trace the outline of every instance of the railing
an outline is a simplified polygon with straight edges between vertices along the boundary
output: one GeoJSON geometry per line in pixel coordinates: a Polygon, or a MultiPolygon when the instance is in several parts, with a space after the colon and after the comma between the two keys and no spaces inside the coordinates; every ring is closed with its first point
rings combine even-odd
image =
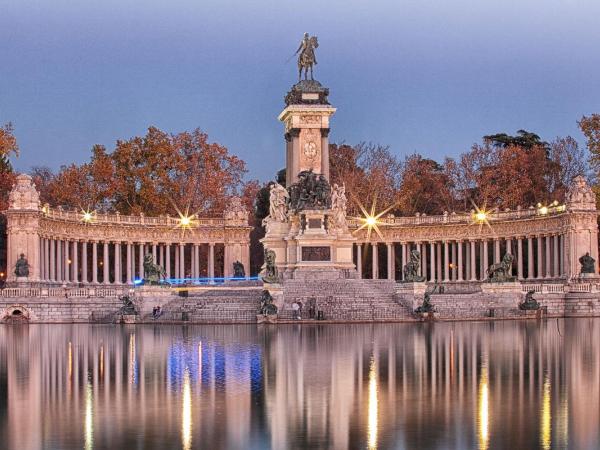
{"type": "MultiPolygon", "coordinates": [[[[411,226],[418,225],[460,224],[463,223],[468,224],[479,223],[474,213],[452,213],[448,214],[431,216],[423,215],[417,215],[409,217],[388,217],[379,219],[379,223],[383,225],[411,226]]],[[[491,212],[486,214],[485,221],[493,222],[533,218],[534,217],[548,217],[563,214],[566,210],[565,205],[553,206],[554,207],[519,209],[515,210],[491,212]]],[[[354,218],[347,220],[350,227],[358,227],[364,223],[359,219],[354,218]]]]}
{"type": "Polygon", "coordinates": [[[0,289],[0,298],[32,298],[36,297],[40,298],[49,297],[80,298],[89,298],[93,297],[108,298],[116,298],[122,295],[129,293],[131,287],[127,286],[121,287],[98,287],[76,288],[49,287],[23,288],[8,288],[0,289]]]}
{"type": "MultiPolygon", "coordinates": [[[[113,223],[158,226],[170,226],[174,227],[180,225],[180,218],[168,216],[154,217],[149,217],[142,215],[126,215],[98,213],[92,213],[87,221],[82,211],[78,211],[50,208],[46,206],[41,209],[43,216],[49,219],[73,222],[80,222],[94,224],[113,223]]],[[[194,218],[191,225],[192,227],[203,226],[224,226],[225,222],[224,218],[194,218]]]]}

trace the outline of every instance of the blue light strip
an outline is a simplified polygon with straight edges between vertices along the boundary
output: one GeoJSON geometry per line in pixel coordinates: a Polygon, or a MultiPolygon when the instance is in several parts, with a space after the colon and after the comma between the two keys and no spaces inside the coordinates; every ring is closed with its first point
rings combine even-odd
{"type": "MultiPolygon", "coordinates": [[[[226,277],[204,278],[175,278],[165,279],[164,282],[171,285],[201,285],[216,284],[220,284],[231,281],[258,281],[260,277],[256,276],[251,277],[226,277]]],[[[141,285],[144,280],[136,279],[134,281],[134,285],[141,285]]]]}

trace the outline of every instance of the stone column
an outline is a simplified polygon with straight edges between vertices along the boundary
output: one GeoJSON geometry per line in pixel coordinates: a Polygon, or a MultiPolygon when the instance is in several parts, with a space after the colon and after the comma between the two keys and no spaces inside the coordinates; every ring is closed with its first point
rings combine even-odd
{"type": "Polygon", "coordinates": [[[431,241],[430,246],[430,281],[434,282],[436,279],[436,260],[435,243],[431,241]]]}
{"type": "Polygon", "coordinates": [[[179,266],[180,268],[180,260],[179,256],[180,250],[179,245],[174,245],[174,270],[175,272],[174,277],[177,279],[181,278],[180,271],[179,266]]]}
{"type": "Polygon", "coordinates": [[[476,262],[476,243],[473,239],[470,242],[470,267],[471,271],[470,278],[471,281],[476,281],[477,279],[476,262]]]}
{"type": "Polygon", "coordinates": [[[92,283],[97,285],[98,281],[98,257],[97,246],[98,242],[94,241],[92,243],[92,283]]]}
{"type": "Polygon", "coordinates": [[[72,255],[73,253],[72,261],[72,265],[73,269],[72,278],[73,282],[78,283],[79,283],[79,267],[78,248],[79,242],[77,241],[73,241],[72,246],[72,255]]]}
{"type": "Polygon", "coordinates": [[[495,238],[494,241],[494,263],[498,263],[501,261],[500,248],[500,240],[499,238],[495,238]]]}
{"type": "Polygon", "coordinates": [[[145,246],[144,243],[139,243],[138,267],[138,276],[140,280],[144,280],[144,271],[143,267],[144,255],[145,246]]]}
{"type": "Polygon", "coordinates": [[[179,247],[180,248],[179,255],[180,261],[179,265],[180,271],[180,278],[184,278],[186,277],[185,266],[185,244],[180,242],[179,247]]]}
{"type": "Polygon", "coordinates": [[[56,281],[56,242],[53,238],[50,241],[50,280],[52,281],[56,281]]]}
{"type": "Polygon", "coordinates": [[[362,250],[361,243],[357,241],[356,246],[356,269],[358,274],[358,278],[362,280],[362,250]]]}
{"type": "Polygon", "coordinates": [[[559,259],[559,237],[558,235],[554,235],[552,236],[553,244],[553,276],[557,278],[560,276],[559,259]]]}
{"type": "Polygon", "coordinates": [[[61,240],[57,240],[56,244],[57,256],[57,281],[61,283],[64,279],[64,250],[63,241],[61,240]]]}
{"type": "Polygon", "coordinates": [[[425,278],[426,281],[427,277],[427,244],[425,243],[421,243],[420,245],[421,259],[421,276],[425,278]]]}
{"type": "Polygon", "coordinates": [[[156,243],[152,243],[152,247],[153,263],[156,264],[157,264],[158,260],[157,259],[157,245],[156,243]]]}
{"type": "Polygon", "coordinates": [[[71,283],[71,277],[72,261],[70,257],[71,245],[69,240],[65,240],[63,243],[63,247],[64,255],[63,259],[64,275],[64,282],[71,283]]]}
{"type": "Polygon", "coordinates": [[[543,266],[542,245],[542,236],[538,235],[536,239],[537,241],[537,263],[536,278],[541,279],[539,278],[543,278],[543,266]]]}
{"type": "Polygon", "coordinates": [[[451,263],[452,267],[451,274],[451,279],[452,281],[456,281],[457,277],[456,278],[457,273],[457,269],[456,248],[456,242],[450,242],[451,252],[451,263]]]}
{"type": "Polygon", "coordinates": [[[213,279],[215,275],[214,264],[214,248],[215,244],[213,243],[209,243],[208,265],[208,278],[213,279]]]}
{"type": "Polygon", "coordinates": [[[559,236],[560,260],[560,268],[559,272],[561,277],[565,277],[566,275],[566,268],[568,264],[567,256],[567,252],[565,250],[565,236],[566,235],[562,234],[559,236]]]}
{"type": "Polygon", "coordinates": [[[164,245],[159,245],[159,264],[163,269],[165,268],[164,253],[164,245]]]}
{"type": "Polygon", "coordinates": [[[444,282],[448,282],[449,280],[449,250],[448,241],[444,241],[444,282]]]}
{"type": "Polygon", "coordinates": [[[518,236],[517,241],[517,265],[518,273],[517,271],[518,280],[523,280],[523,262],[524,258],[523,251],[523,241],[522,243],[523,238],[518,236]]]}
{"type": "MultiPolygon", "coordinates": [[[[506,241],[506,253],[512,255],[512,240],[511,238],[507,238],[506,241]]],[[[509,275],[512,275],[513,273],[512,263],[509,269],[509,275]]]]}
{"type": "Polygon", "coordinates": [[[89,283],[88,270],[88,242],[83,240],[82,245],[82,255],[81,268],[82,266],[81,273],[81,281],[85,284],[89,283]]]}
{"type": "Polygon", "coordinates": [[[550,247],[551,241],[551,235],[547,235],[544,237],[545,245],[545,269],[546,273],[545,276],[546,278],[550,278],[552,277],[551,256],[551,245],[550,247]]]}
{"type": "Polygon", "coordinates": [[[329,131],[328,127],[321,130],[321,159],[322,157],[321,163],[322,173],[329,182],[330,173],[329,172],[329,142],[328,137],[329,131]]]}
{"type": "Polygon", "coordinates": [[[528,240],[527,244],[528,256],[528,274],[527,279],[533,279],[534,277],[534,266],[533,245],[533,238],[534,237],[530,236],[526,239],[528,240]]]}
{"type": "Polygon", "coordinates": [[[442,246],[441,242],[437,242],[436,247],[436,280],[440,282],[443,278],[442,263],[442,246]]]}
{"type": "Polygon", "coordinates": [[[44,263],[45,267],[44,280],[46,282],[50,280],[50,247],[49,240],[48,238],[44,238],[44,243],[43,241],[44,249],[44,263]]]}
{"type": "Polygon", "coordinates": [[[131,284],[133,283],[132,274],[132,244],[131,242],[127,242],[126,251],[126,280],[127,284],[131,284]]]}
{"type": "Polygon", "coordinates": [[[379,277],[378,256],[378,244],[373,242],[372,247],[372,279],[378,279],[379,277]]]}
{"type": "MultiPolygon", "coordinates": [[[[193,265],[194,269],[193,277],[195,278],[199,278],[200,277],[199,272],[200,265],[199,264],[199,259],[200,249],[198,244],[194,244],[193,249],[194,247],[193,257],[193,261],[194,261],[193,265]]],[[[248,266],[244,269],[249,270],[248,266]]]]}
{"type": "Polygon", "coordinates": [[[121,259],[121,242],[117,242],[113,245],[115,245],[115,261],[114,266],[115,278],[114,282],[117,284],[122,284],[122,280],[121,259]]]}
{"type": "Polygon", "coordinates": [[[165,269],[166,275],[168,279],[171,278],[171,267],[170,248],[170,244],[166,244],[165,249],[165,269]]]}
{"type": "Polygon", "coordinates": [[[110,269],[109,248],[109,242],[104,240],[103,245],[103,284],[109,284],[110,282],[109,267],[110,269]]]}
{"type": "Polygon", "coordinates": [[[460,239],[457,243],[458,247],[458,276],[457,280],[459,281],[463,281],[463,243],[460,239]]]}
{"type": "Polygon", "coordinates": [[[482,269],[481,280],[485,280],[487,277],[487,270],[489,266],[488,247],[488,242],[485,238],[482,242],[483,244],[483,260],[482,269]]]}
{"type": "Polygon", "coordinates": [[[395,278],[394,263],[394,248],[393,244],[389,243],[387,243],[387,276],[388,280],[394,280],[395,278]]]}
{"type": "Polygon", "coordinates": [[[406,242],[401,243],[401,260],[402,258],[401,265],[401,279],[404,280],[404,267],[407,263],[408,256],[408,246],[406,242]]]}

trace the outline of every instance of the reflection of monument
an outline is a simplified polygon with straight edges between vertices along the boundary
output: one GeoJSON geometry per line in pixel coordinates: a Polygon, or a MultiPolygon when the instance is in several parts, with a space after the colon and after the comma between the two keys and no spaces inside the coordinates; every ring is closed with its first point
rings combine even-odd
{"type": "Polygon", "coordinates": [[[355,238],[349,233],[345,218],[346,201],[345,188],[336,185],[332,188],[329,182],[329,154],[328,149],[329,119],[336,111],[328,102],[329,90],[316,81],[302,80],[293,86],[285,98],[286,106],[278,118],[285,124],[286,154],[286,189],[278,185],[273,185],[270,198],[271,203],[270,214],[265,220],[266,236],[262,241],[264,246],[275,253],[275,263],[282,278],[342,278],[353,277],[356,269],[352,259],[352,249],[355,238]]]}

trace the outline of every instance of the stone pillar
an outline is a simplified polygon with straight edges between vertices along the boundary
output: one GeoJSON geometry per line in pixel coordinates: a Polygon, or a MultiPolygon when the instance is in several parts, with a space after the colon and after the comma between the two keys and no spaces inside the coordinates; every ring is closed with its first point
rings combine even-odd
{"type": "Polygon", "coordinates": [[[420,245],[421,259],[421,276],[427,279],[427,244],[425,243],[421,243],[420,245]]]}
{"type": "Polygon", "coordinates": [[[209,273],[208,277],[212,280],[215,276],[214,263],[214,248],[215,244],[213,243],[209,243],[208,265],[208,273],[209,273]]]}
{"type": "Polygon", "coordinates": [[[378,244],[373,242],[372,247],[372,278],[374,279],[378,279],[379,277],[378,256],[378,244]]]}
{"type": "Polygon", "coordinates": [[[138,267],[138,276],[140,280],[144,280],[144,271],[143,267],[144,255],[145,246],[144,243],[139,243],[138,267]]]}
{"type": "Polygon", "coordinates": [[[485,280],[487,277],[487,270],[489,267],[488,247],[488,242],[485,238],[482,242],[483,246],[483,260],[482,269],[481,280],[485,280]]]}
{"type": "MultiPolygon", "coordinates": [[[[511,238],[507,238],[506,241],[506,253],[512,255],[512,240],[511,238]]],[[[509,269],[509,275],[511,275],[513,274],[513,270],[512,263],[509,269]]]]}
{"type": "Polygon", "coordinates": [[[429,280],[433,282],[436,280],[436,257],[435,246],[435,242],[431,242],[430,245],[430,276],[429,280]]]}
{"type": "Polygon", "coordinates": [[[81,281],[85,284],[89,283],[88,268],[88,242],[83,240],[82,245],[82,260],[81,281]]]}
{"type": "Polygon", "coordinates": [[[79,242],[77,241],[73,241],[72,246],[72,255],[73,253],[72,260],[72,266],[73,268],[72,279],[74,283],[79,283],[79,267],[78,248],[79,242]]]}
{"type": "Polygon", "coordinates": [[[179,257],[180,249],[179,245],[175,245],[174,248],[174,267],[175,273],[173,277],[177,279],[182,278],[180,274],[180,259],[179,257]]]}
{"type": "Polygon", "coordinates": [[[357,250],[356,257],[357,257],[356,261],[356,266],[358,274],[358,278],[362,280],[362,245],[359,241],[356,245],[357,245],[357,250]]]}
{"type": "Polygon", "coordinates": [[[534,277],[534,266],[533,245],[533,238],[534,237],[530,236],[526,239],[528,240],[527,244],[528,256],[528,272],[527,279],[533,279],[534,277]]]}
{"type": "Polygon", "coordinates": [[[560,260],[559,262],[560,266],[560,270],[559,270],[561,278],[566,276],[566,269],[568,262],[567,257],[567,253],[565,247],[565,236],[566,235],[562,234],[559,237],[560,260]]]}
{"type": "Polygon", "coordinates": [[[545,269],[546,273],[545,276],[546,278],[550,278],[552,277],[551,256],[551,248],[550,244],[551,239],[551,235],[547,235],[544,237],[545,245],[545,269]]]}
{"type": "Polygon", "coordinates": [[[63,253],[64,251],[63,258],[64,276],[64,280],[67,284],[71,282],[71,277],[72,261],[70,257],[70,253],[71,247],[69,239],[68,240],[63,241],[63,253]]]}
{"type": "Polygon", "coordinates": [[[437,242],[436,247],[436,280],[438,281],[442,281],[443,277],[442,264],[442,246],[441,242],[437,242]]]}
{"type": "Polygon", "coordinates": [[[171,278],[171,267],[170,248],[170,244],[166,244],[165,249],[165,269],[167,279],[171,278]]]}
{"type": "Polygon", "coordinates": [[[542,237],[543,236],[539,235],[536,237],[537,245],[537,263],[536,278],[540,279],[543,278],[543,266],[542,245],[542,237]]]}
{"type": "Polygon", "coordinates": [[[109,247],[109,242],[104,240],[103,245],[103,284],[109,284],[110,282],[109,267],[110,269],[109,247]]]}
{"type": "Polygon", "coordinates": [[[448,241],[444,241],[444,282],[448,282],[449,280],[449,250],[448,241]]]}
{"type": "Polygon", "coordinates": [[[116,242],[114,247],[115,253],[115,261],[114,266],[115,278],[114,282],[117,284],[122,284],[123,279],[122,281],[121,259],[121,244],[120,242],[116,242]]]}
{"type": "Polygon", "coordinates": [[[156,264],[157,264],[158,260],[157,259],[157,245],[156,243],[152,243],[152,247],[153,263],[156,264]]]}
{"type": "Polygon", "coordinates": [[[457,268],[456,247],[456,242],[450,242],[451,252],[451,263],[452,267],[451,274],[451,279],[452,281],[456,281],[457,277],[457,268]]]}
{"type": "Polygon", "coordinates": [[[404,241],[401,245],[401,260],[402,258],[401,265],[401,279],[404,280],[404,267],[407,263],[408,255],[408,244],[404,241]]]}
{"type": "Polygon", "coordinates": [[[92,245],[92,281],[93,285],[98,283],[98,261],[97,242],[93,240],[92,245]]]}
{"type": "Polygon", "coordinates": [[[186,278],[185,265],[185,246],[184,242],[179,244],[180,252],[179,250],[180,264],[179,263],[180,270],[180,278],[186,278]]]}
{"type": "Polygon", "coordinates": [[[471,261],[470,267],[471,271],[470,278],[471,281],[475,281],[477,280],[476,261],[476,242],[473,240],[470,241],[470,263],[471,261]]]}
{"type": "Polygon", "coordinates": [[[127,242],[126,247],[126,280],[127,284],[133,284],[132,273],[132,244],[131,242],[127,242]]]}
{"type": "Polygon", "coordinates": [[[459,281],[463,281],[463,242],[459,240],[457,243],[458,247],[458,276],[457,280],[459,281]]]}
{"type": "Polygon", "coordinates": [[[159,264],[163,269],[165,268],[164,253],[164,245],[159,245],[159,264]]]}
{"type": "Polygon", "coordinates": [[[494,238],[494,263],[498,263],[501,261],[500,248],[500,239],[498,238],[494,238]]]}
{"type": "Polygon", "coordinates": [[[326,128],[321,130],[321,163],[322,173],[329,182],[330,175],[329,170],[329,140],[328,138],[329,130],[330,129],[326,128]]]}
{"type": "Polygon", "coordinates": [[[56,242],[57,258],[57,281],[61,283],[64,279],[64,252],[63,241],[61,240],[57,240],[56,242]]]}
{"type": "Polygon", "coordinates": [[[56,276],[56,242],[53,238],[50,241],[50,280],[52,281],[56,281],[57,277],[56,276]]]}
{"type": "Polygon", "coordinates": [[[395,278],[394,261],[394,248],[393,244],[389,243],[387,243],[387,276],[388,280],[394,280],[395,278]]]}
{"type": "Polygon", "coordinates": [[[523,263],[524,257],[523,252],[522,237],[518,237],[517,240],[517,263],[518,273],[517,271],[518,280],[523,280],[523,263]]]}
{"type": "Polygon", "coordinates": [[[44,242],[45,248],[45,279],[50,281],[50,242],[48,238],[45,238],[44,242]]]}
{"type": "Polygon", "coordinates": [[[560,277],[559,256],[559,237],[558,235],[554,235],[552,236],[553,246],[553,276],[557,278],[560,277]]]}

